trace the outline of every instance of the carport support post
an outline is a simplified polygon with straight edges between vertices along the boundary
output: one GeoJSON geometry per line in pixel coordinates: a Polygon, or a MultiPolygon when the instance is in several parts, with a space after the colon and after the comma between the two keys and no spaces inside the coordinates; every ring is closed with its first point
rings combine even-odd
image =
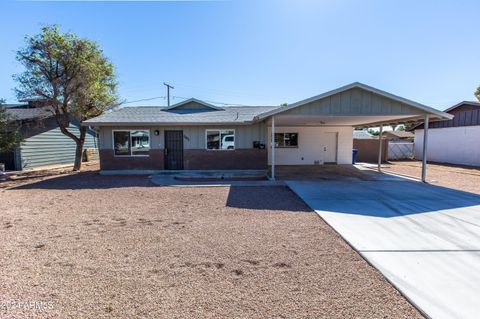
{"type": "Polygon", "coordinates": [[[381,172],[382,154],[382,139],[383,129],[383,125],[384,124],[380,125],[379,136],[379,145],[378,162],[378,171],[381,172]]]}
{"type": "Polygon", "coordinates": [[[422,182],[426,182],[426,178],[427,160],[427,150],[428,136],[429,122],[429,118],[428,114],[425,115],[424,124],[424,129],[423,144],[422,163],[422,182]]]}
{"type": "Polygon", "coordinates": [[[274,180],[275,180],[275,118],[276,117],[272,116],[271,133],[271,179],[274,180]]]}

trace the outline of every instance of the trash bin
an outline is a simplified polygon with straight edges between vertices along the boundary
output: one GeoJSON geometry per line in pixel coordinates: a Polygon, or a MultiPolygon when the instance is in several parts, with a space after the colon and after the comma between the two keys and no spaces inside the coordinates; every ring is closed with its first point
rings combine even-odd
{"type": "Polygon", "coordinates": [[[356,162],[358,151],[357,149],[352,149],[352,164],[356,164],[356,162]]]}

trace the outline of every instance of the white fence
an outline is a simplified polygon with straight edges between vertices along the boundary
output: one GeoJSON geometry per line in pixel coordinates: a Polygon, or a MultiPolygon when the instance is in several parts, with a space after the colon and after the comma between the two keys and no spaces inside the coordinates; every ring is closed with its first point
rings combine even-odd
{"type": "MultiPolygon", "coordinates": [[[[480,125],[474,126],[452,127],[445,128],[430,129],[428,133],[428,146],[427,157],[428,161],[446,163],[474,166],[480,166],[480,125]]],[[[423,147],[423,130],[415,130],[415,155],[416,159],[422,159],[423,147]]]]}
{"type": "Polygon", "coordinates": [[[390,141],[388,145],[388,160],[413,159],[414,155],[414,143],[412,142],[396,142],[390,141]]]}

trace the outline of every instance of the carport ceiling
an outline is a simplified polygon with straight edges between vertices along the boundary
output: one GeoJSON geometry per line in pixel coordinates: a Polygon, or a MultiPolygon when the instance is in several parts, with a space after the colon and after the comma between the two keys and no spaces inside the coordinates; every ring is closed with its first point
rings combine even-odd
{"type": "MultiPolygon", "coordinates": [[[[305,115],[284,115],[280,114],[275,116],[275,125],[278,126],[343,126],[366,127],[373,127],[381,125],[379,124],[387,125],[412,122],[423,120],[423,117],[419,117],[418,115],[407,116],[403,115],[392,116],[394,115],[382,116],[327,116],[305,115]]],[[[271,118],[266,122],[271,126],[271,118]]]]}

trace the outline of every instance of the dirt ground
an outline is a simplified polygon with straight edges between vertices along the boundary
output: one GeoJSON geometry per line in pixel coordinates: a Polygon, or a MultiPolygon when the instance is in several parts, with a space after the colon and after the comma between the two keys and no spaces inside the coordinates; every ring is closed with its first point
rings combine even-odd
{"type": "MultiPolygon", "coordinates": [[[[460,190],[473,193],[480,194],[480,168],[443,164],[428,163],[427,166],[427,181],[432,184],[460,190]]],[[[387,167],[383,169],[386,172],[401,174],[417,178],[421,178],[421,161],[394,161],[387,165],[387,167]]]]}
{"type": "Polygon", "coordinates": [[[358,255],[328,226],[297,197],[285,187],[208,187],[190,188],[154,187],[145,176],[101,176],[91,167],[81,174],[35,175],[0,184],[0,318],[334,318],[412,318],[421,316],[381,275],[358,255]]]}

